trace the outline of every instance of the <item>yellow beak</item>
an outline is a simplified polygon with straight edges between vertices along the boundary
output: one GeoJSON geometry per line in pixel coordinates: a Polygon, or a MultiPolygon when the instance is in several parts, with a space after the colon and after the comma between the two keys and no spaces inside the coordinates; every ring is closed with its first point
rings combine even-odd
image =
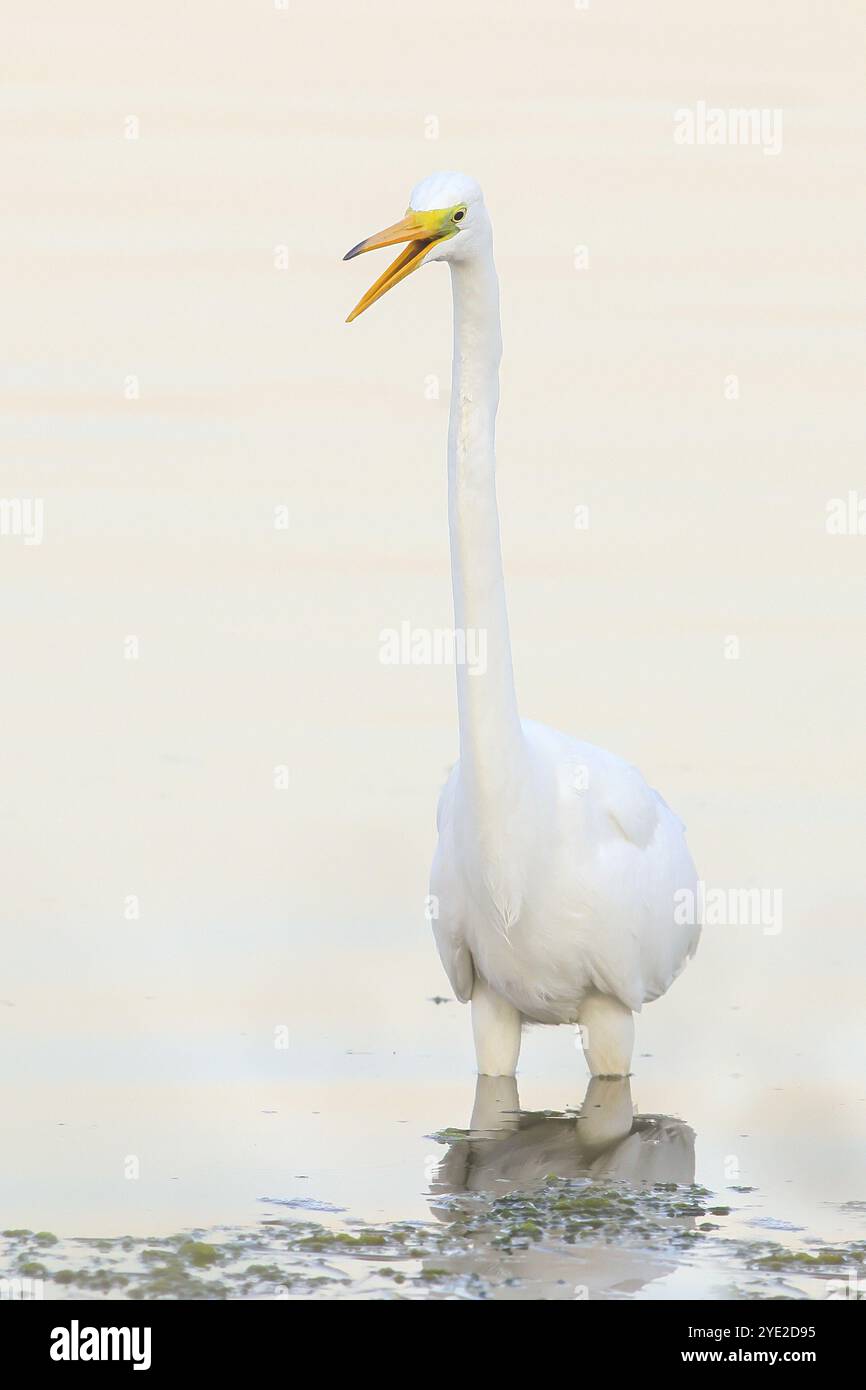
{"type": "Polygon", "coordinates": [[[373,303],[418,267],[433,243],[454,234],[458,229],[444,225],[449,215],[447,211],[414,212],[410,210],[402,220],[359,243],[344,256],[343,260],[349,260],[363,253],[398,243],[409,243],[364,295],[349,315],[346,322],[351,322],[373,303]]]}

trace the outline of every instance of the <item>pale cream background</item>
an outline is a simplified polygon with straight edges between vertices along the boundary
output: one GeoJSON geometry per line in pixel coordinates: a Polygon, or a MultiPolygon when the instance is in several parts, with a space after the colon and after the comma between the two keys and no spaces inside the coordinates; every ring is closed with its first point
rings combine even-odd
{"type": "MultiPolygon", "coordinates": [[[[709,930],[690,972],[640,1023],[635,1093],[641,1108],[682,1114],[698,1131],[699,1177],[723,1186],[727,1157],[786,1214],[831,1230],[834,1202],[864,1198],[863,879],[866,538],[826,535],[826,501],[863,484],[864,15],[858,3],[645,3],[406,4],[89,4],[49,12],[20,5],[4,34],[2,496],[45,499],[45,544],[0,537],[3,662],[3,1026],[13,1219],[79,1233],[253,1216],[263,1191],[304,1189],[363,1213],[423,1214],[425,1132],[469,1118],[471,1054],[467,1013],[426,1001],[446,989],[422,915],[437,790],[456,747],[452,672],[379,665],[380,629],[450,623],[444,465],[450,341],[447,274],[425,269],[349,328],[342,320],[380,265],[340,262],[346,248],[402,213],[412,183],[435,168],[461,167],[481,179],[495,223],[506,345],[500,425],[500,501],[517,676],[523,710],[632,758],[686,819],[696,860],[710,885],[784,889],[784,931],[709,930]],[[784,151],[676,147],[673,112],[696,102],[783,108],[784,151]],[[141,1156],[142,1182],[123,1182],[123,1157],[141,1156]],[[141,920],[124,921],[125,895],[140,895],[141,920]],[[273,766],[286,764],[291,789],[273,791],[273,766]],[[590,505],[591,530],[574,530],[576,505],[590,505]],[[292,1046],[274,1050],[273,1028],[286,1023],[292,1046]],[[123,660],[126,636],[140,638],[140,660],[123,660]],[[140,400],[123,398],[128,374],[140,378],[140,400]],[[742,657],[725,661],[724,638],[734,634],[742,657]],[[274,507],[285,504],[291,526],[274,530],[274,507]]],[[[527,1038],[521,1096],[531,1106],[580,1100],[584,1065],[562,1030],[527,1038]]]]}

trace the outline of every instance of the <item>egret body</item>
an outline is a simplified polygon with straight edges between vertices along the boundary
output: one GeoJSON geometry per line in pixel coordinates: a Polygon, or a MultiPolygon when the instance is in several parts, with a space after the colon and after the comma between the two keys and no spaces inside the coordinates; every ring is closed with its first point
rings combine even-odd
{"type": "Polygon", "coordinates": [[[512,1076],[516,1070],[523,1023],[578,1024],[591,1074],[622,1077],[630,1071],[634,1012],[666,991],[695,950],[700,929],[682,903],[696,902],[696,875],[680,821],[637,770],[619,757],[519,716],[513,676],[495,484],[495,432],[501,351],[499,295],[490,221],[478,183],[461,173],[438,173],[415,186],[405,218],[350,250],[346,259],[377,248],[405,243],[404,249],[353,309],[349,322],[421,265],[445,260],[452,274],[454,339],[448,447],[448,504],[455,629],[486,635],[486,667],[456,666],[460,755],[440,796],[430,891],[436,914],[432,926],[442,961],[458,1000],[470,1001],[479,1074],[512,1076]]]}

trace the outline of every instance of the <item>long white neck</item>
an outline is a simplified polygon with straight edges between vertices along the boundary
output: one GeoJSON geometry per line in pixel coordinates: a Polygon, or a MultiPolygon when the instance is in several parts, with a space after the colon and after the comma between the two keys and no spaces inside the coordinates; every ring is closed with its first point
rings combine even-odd
{"type": "Polygon", "coordinates": [[[488,254],[451,263],[454,316],[454,344],[448,450],[448,500],[455,629],[464,636],[467,651],[484,658],[456,666],[462,781],[470,809],[482,826],[493,831],[507,813],[519,785],[525,752],[514,686],[495,485],[495,421],[499,397],[499,365],[502,351],[498,283],[491,247],[488,254]]]}

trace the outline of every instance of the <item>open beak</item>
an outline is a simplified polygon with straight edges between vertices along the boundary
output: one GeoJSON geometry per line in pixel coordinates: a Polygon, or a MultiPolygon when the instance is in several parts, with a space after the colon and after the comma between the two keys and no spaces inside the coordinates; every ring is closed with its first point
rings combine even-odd
{"type": "Polygon", "coordinates": [[[441,211],[415,212],[410,209],[402,220],[357,244],[342,259],[349,260],[363,253],[398,243],[409,243],[364,295],[349,315],[346,322],[351,322],[389,290],[415,270],[422,262],[431,245],[453,233],[444,224],[448,214],[441,211]]]}

